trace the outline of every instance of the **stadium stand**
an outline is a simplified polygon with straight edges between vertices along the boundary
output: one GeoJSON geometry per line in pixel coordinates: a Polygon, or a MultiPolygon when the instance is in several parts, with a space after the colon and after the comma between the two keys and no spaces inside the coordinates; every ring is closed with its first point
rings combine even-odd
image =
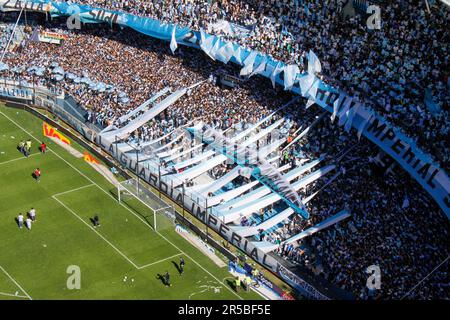
{"type": "MultiPolygon", "coordinates": [[[[296,102],[273,114],[272,112],[292,100],[295,96],[256,78],[240,82],[232,89],[218,87],[211,78],[224,71],[232,77],[238,77],[238,68],[215,61],[191,48],[180,48],[176,55],[171,54],[168,45],[131,30],[105,25],[84,25],[81,30],[67,30],[64,19],[55,19],[36,26],[40,30],[68,36],[60,46],[29,40],[5,55],[4,62],[10,67],[0,72],[0,76],[42,86],[56,87],[72,97],[81,108],[86,121],[102,128],[123,127],[128,123],[117,121],[166,88],[185,89],[196,83],[202,83],[149,121],[126,136],[124,143],[149,144],[149,150],[158,150],[162,170],[179,185],[183,184],[196,195],[195,186],[202,185],[200,196],[215,201],[219,208],[247,202],[247,198],[258,193],[255,202],[263,200],[265,187],[242,174],[233,175],[234,168],[225,158],[198,144],[178,129],[200,120],[224,132],[228,130],[238,134],[267,118],[260,126],[257,148],[269,148],[276,133],[284,137],[311,128],[299,141],[283,152],[285,144],[277,147],[274,165],[286,175],[320,159],[320,168],[331,171],[301,187],[301,181],[315,172],[311,169],[294,178],[293,185],[298,184],[298,193],[310,215],[309,220],[293,214],[273,194],[266,196],[267,201],[239,217],[239,207],[229,208],[232,227],[265,226],[261,233],[250,232],[250,239],[279,245],[271,254],[294,270],[298,267],[304,273],[335,285],[361,299],[371,298],[374,293],[367,289],[365,268],[378,264],[383,271],[383,286],[377,296],[383,298],[441,298],[449,295],[446,270],[433,273],[428,285],[408,292],[446,258],[450,250],[448,220],[427,193],[405,172],[398,167],[388,171],[379,166],[380,151],[372,144],[348,133],[325,117],[316,122],[323,110],[315,106],[303,108],[304,101],[296,102]],[[344,209],[351,213],[351,218],[298,241],[287,241],[303,231],[319,224],[344,209]],[[210,185],[219,185],[210,194],[206,191],[210,185]],[[63,70],[65,77],[57,78],[58,68],[63,70]],[[277,215],[287,216],[282,220],[276,219],[277,215]]],[[[445,169],[449,170],[448,129],[449,74],[448,57],[449,32],[444,29],[450,17],[448,7],[439,2],[431,7],[432,13],[428,14],[418,0],[382,4],[382,30],[365,30],[364,14],[359,13],[349,20],[341,17],[342,2],[313,0],[301,1],[201,1],[195,0],[151,1],[115,1],[87,0],[79,3],[127,12],[189,27],[195,30],[204,29],[288,63],[295,63],[305,72],[307,51],[314,49],[322,64],[321,79],[357,97],[407,133],[445,169]]],[[[144,114],[146,109],[126,120],[131,122],[144,114]]],[[[162,96],[148,104],[149,109],[163,100],[162,96]]],[[[360,1],[353,1],[359,10],[365,5],[360,1]]]]}

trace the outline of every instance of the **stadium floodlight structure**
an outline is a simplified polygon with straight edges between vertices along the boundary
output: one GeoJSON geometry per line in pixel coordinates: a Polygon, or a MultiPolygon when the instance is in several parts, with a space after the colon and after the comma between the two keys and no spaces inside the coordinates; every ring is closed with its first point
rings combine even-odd
{"type": "Polygon", "coordinates": [[[245,168],[249,176],[251,175],[261,183],[275,193],[279,195],[282,200],[291,208],[305,219],[309,219],[309,213],[305,207],[297,193],[286,179],[280,174],[278,170],[265,160],[253,149],[248,146],[244,147],[240,146],[235,142],[227,138],[220,132],[201,122],[196,126],[187,129],[191,134],[202,142],[210,146],[216,151],[229,158],[238,165],[245,168]]]}
{"type": "Polygon", "coordinates": [[[153,228],[157,232],[167,226],[173,226],[176,217],[174,212],[175,208],[161,199],[148,188],[140,183],[138,184],[135,179],[130,179],[117,184],[118,200],[120,202],[125,202],[130,196],[152,211],[153,215],[153,221],[147,220],[148,216],[141,211],[144,211],[139,209],[135,211],[141,212],[142,216],[153,228]],[[159,221],[160,223],[157,222],[157,217],[160,217],[159,221]]]}

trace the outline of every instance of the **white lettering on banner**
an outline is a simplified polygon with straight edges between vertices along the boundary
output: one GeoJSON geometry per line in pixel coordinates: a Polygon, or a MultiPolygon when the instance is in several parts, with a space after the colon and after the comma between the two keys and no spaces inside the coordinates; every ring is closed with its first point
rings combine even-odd
{"type": "Polygon", "coordinates": [[[0,8],[4,11],[19,11],[23,9],[30,11],[48,12],[51,11],[52,6],[51,3],[40,3],[31,1],[11,0],[0,0],[0,8]]]}
{"type": "Polygon", "coordinates": [[[28,100],[32,100],[33,95],[32,94],[28,89],[23,89],[17,88],[14,86],[0,84],[0,96],[15,98],[28,100]]]}
{"type": "MultiPolygon", "coordinates": [[[[353,116],[352,125],[365,135],[369,139],[376,144],[393,158],[419,182],[429,193],[434,198],[449,219],[450,217],[450,184],[449,179],[445,171],[438,167],[429,157],[424,155],[413,143],[408,142],[409,139],[383,119],[377,116],[361,105],[353,116]]],[[[336,112],[336,107],[333,103],[341,96],[337,93],[318,88],[316,98],[316,103],[331,112],[336,112]]],[[[339,102],[337,107],[338,111],[338,116],[345,116],[342,111],[349,106],[345,103],[339,102]]],[[[342,100],[352,99],[347,96],[342,100]]],[[[346,121],[339,121],[343,125],[346,121]]]]}

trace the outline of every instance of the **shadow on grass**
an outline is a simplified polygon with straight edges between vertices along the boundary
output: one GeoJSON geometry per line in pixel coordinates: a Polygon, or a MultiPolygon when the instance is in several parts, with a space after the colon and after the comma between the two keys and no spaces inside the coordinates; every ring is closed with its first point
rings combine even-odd
{"type": "MultiPolygon", "coordinates": [[[[134,213],[143,218],[148,225],[153,228],[154,228],[153,223],[153,211],[147,215],[146,215],[134,208],[123,199],[123,196],[121,196],[121,201],[119,202],[125,206],[125,207],[129,209],[134,213]]],[[[115,199],[118,199],[117,189],[115,187],[114,189],[110,189],[109,192],[115,199]]],[[[151,209],[146,207],[147,211],[151,211],[151,209]]],[[[130,196],[133,200],[135,198],[131,196],[130,196]]]]}
{"type": "Polygon", "coordinates": [[[174,265],[180,275],[182,273],[181,270],[180,266],[174,261],[173,260],[171,261],[173,265],[174,265]]]}
{"type": "Polygon", "coordinates": [[[164,286],[165,284],[166,286],[165,280],[163,276],[164,275],[162,275],[158,273],[156,278],[160,280],[164,286]]]}

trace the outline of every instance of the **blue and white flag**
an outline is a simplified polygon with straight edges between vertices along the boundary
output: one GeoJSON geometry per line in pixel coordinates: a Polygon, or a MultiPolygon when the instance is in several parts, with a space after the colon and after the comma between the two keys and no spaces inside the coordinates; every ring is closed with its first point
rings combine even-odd
{"type": "Polygon", "coordinates": [[[313,84],[316,77],[312,74],[307,74],[299,78],[298,79],[299,84],[301,93],[304,97],[305,96],[313,84]]]}
{"type": "Polygon", "coordinates": [[[275,88],[275,80],[277,76],[277,75],[283,71],[283,68],[279,68],[281,67],[279,66],[283,64],[280,62],[279,61],[273,70],[270,76],[271,81],[272,81],[273,88],[275,88]]]}
{"type": "Polygon", "coordinates": [[[251,52],[244,61],[244,67],[241,69],[240,74],[241,76],[250,75],[253,70],[253,65],[255,60],[258,53],[255,51],[251,51],[251,52]]]}
{"type": "Polygon", "coordinates": [[[237,46],[236,50],[235,48],[234,56],[236,60],[236,62],[240,65],[244,64],[243,63],[241,55],[242,53],[241,46],[237,46]]]}
{"type": "Polygon", "coordinates": [[[171,40],[170,44],[170,48],[172,52],[172,54],[174,54],[176,49],[177,49],[178,46],[177,43],[175,35],[176,31],[176,25],[174,25],[172,32],[171,40]]]}
{"type": "Polygon", "coordinates": [[[316,100],[317,92],[317,91],[319,87],[320,81],[317,77],[313,77],[313,83],[310,88],[307,92],[309,96],[310,99],[312,99],[316,100]]]}
{"type": "Polygon", "coordinates": [[[308,54],[308,73],[314,75],[312,74],[320,73],[321,71],[321,64],[318,58],[315,53],[311,50],[310,50],[308,54]]]}
{"type": "Polygon", "coordinates": [[[288,65],[284,67],[284,89],[286,90],[290,90],[293,86],[295,82],[297,75],[300,71],[298,66],[294,64],[290,65],[288,65]]]}
{"type": "Polygon", "coordinates": [[[357,128],[358,132],[357,131],[358,140],[360,140],[361,136],[362,133],[367,124],[372,118],[374,116],[373,111],[369,110],[368,109],[363,107],[364,108],[360,109],[359,115],[361,115],[362,119],[363,119],[357,128]]]}
{"type": "Polygon", "coordinates": [[[216,60],[218,54],[220,54],[219,51],[221,45],[221,41],[220,37],[215,37],[215,41],[213,46],[209,52],[208,56],[209,55],[213,60],[216,60]]]}
{"type": "Polygon", "coordinates": [[[349,114],[347,119],[345,123],[344,130],[347,132],[349,132],[352,126],[353,120],[355,115],[358,111],[361,106],[361,103],[357,102],[356,105],[349,110],[348,114],[349,114]]]}
{"type": "Polygon", "coordinates": [[[206,38],[206,35],[203,29],[200,29],[201,40],[200,43],[200,48],[209,56],[214,60],[216,59],[212,56],[211,56],[210,52],[213,46],[213,41],[217,38],[213,36],[208,36],[210,37],[206,38]]]}
{"type": "Polygon", "coordinates": [[[225,45],[222,45],[215,54],[216,59],[226,64],[227,64],[233,55],[234,53],[234,47],[232,43],[228,42],[226,42],[225,45]]]}
{"type": "Polygon", "coordinates": [[[341,109],[341,110],[338,114],[338,118],[339,118],[338,122],[338,126],[340,126],[344,125],[347,120],[348,116],[348,112],[350,108],[350,106],[354,98],[346,96],[348,97],[345,100],[344,104],[341,109]]]}
{"type": "Polygon", "coordinates": [[[261,60],[260,64],[253,70],[249,77],[250,77],[256,74],[261,74],[265,71],[267,64],[267,56],[264,56],[261,60]]]}
{"type": "Polygon", "coordinates": [[[339,109],[339,107],[341,103],[346,96],[346,94],[342,92],[340,92],[339,97],[334,101],[333,106],[333,112],[330,118],[332,123],[333,123],[335,119],[339,109]]]}

